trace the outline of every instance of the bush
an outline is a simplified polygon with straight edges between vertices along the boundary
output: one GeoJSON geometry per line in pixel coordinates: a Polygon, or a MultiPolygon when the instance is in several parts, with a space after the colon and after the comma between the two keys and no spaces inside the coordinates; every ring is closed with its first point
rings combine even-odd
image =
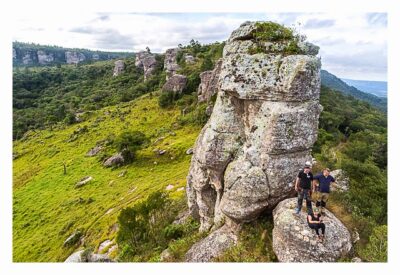
{"type": "Polygon", "coordinates": [[[123,132],[115,139],[114,144],[115,148],[119,151],[123,153],[124,161],[129,163],[135,159],[136,151],[140,149],[143,145],[147,143],[149,140],[142,132],[138,131],[127,131],[123,132]]]}
{"type": "Polygon", "coordinates": [[[381,226],[375,227],[370,237],[369,236],[369,241],[365,249],[360,250],[359,253],[362,258],[370,262],[387,262],[387,228],[386,224],[381,226]]]}
{"type": "Polygon", "coordinates": [[[157,191],[149,196],[148,198],[132,207],[125,208],[120,213],[118,217],[118,222],[120,226],[116,239],[119,246],[123,248],[120,257],[123,260],[130,260],[135,257],[145,259],[151,256],[150,254],[155,250],[160,250],[166,247],[170,238],[180,235],[178,228],[170,225],[176,215],[177,212],[167,194],[159,191],[157,191]]]}
{"type": "Polygon", "coordinates": [[[176,93],[171,91],[167,91],[162,93],[158,100],[158,103],[161,108],[167,108],[173,106],[175,101],[179,99],[182,96],[178,93],[176,93]]]}

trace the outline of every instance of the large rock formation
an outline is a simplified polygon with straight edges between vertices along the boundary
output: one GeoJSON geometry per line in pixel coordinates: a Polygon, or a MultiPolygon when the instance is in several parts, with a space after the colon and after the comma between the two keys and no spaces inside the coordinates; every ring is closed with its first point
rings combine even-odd
{"type": "Polygon", "coordinates": [[[143,51],[136,53],[135,64],[136,68],[137,67],[143,68],[144,74],[144,80],[147,80],[153,73],[156,68],[157,62],[155,58],[155,55],[147,51],[143,51]]]}
{"type": "Polygon", "coordinates": [[[222,59],[221,59],[217,61],[213,70],[205,71],[200,74],[201,83],[199,84],[198,91],[198,101],[199,103],[209,101],[213,95],[217,93],[219,86],[220,82],[219,81],[219,76],[221,71],[222,59]]]}
{"type": "Polygon", "coordinates": [[[338,169],[338,170],[331,171],[330,175],[334,177],[335,178],[335,182],[331,184],[331,190],[334,191],[343,192],[347,192],[349,189],[349,179],[348,177],[342,169],[338,169]]]}
{"type": "Polygon", "coordinates": [[[125,68],[125,64],[123,60],[118,60],[113,64],[115,64],[113,72],[113,76],[117,76],[121,74],[124,70],[125,68]]]}
{"type": "Polygon", "coordinates": [[[163,86],[162,89],[164,92],[169,92],[182,93],[185,88],[187,84],[187,77],[183,75],[178,74],[174,74],[168,78],[166,82],[163,86]]]}
{"type": "Polygon", "coordinates": [[[168,78],[174,75],[180,68],[180,67],[177,63],[177,55],[180,49],[178,48],[172,48],[165,51],[164,68],[166,72],[166,78],[168,81],[168,78]]]}
{"type": "Polygon", "coordinates": [[[298,216],[294,217],[293,214],[297,204],[297,198],[291,199],[287,199],[279,203],[273,212],[274,221],[273,238],[273,249],[277,257],[280,262],[335,262],[340,258],[349,254],[352,248],[351,235],[345,226],[330,212],[326,210],[326,216],[322,219],[326,226],[325,239],[322,243],[318,242],[316,232],[307,225],[307,213],[303,211],[298,216]]]}
{"type": "Polygon", "coordinates": [[[73,51],[66,51],[65,54],[65,59],[67,64],[77,64],[81,62],[86,60],[86,56],[82,53],[73,51]]]}
{"type": "Polygon", "coordinates": [[[52,63],[54,61],[54,57],[52,53],[47,54],[45,51],[39,50],[38,49],[37,54],[39,64],[45,65],[46,64],[52,63]]]}
{"type": "Polygon", "coordinates": [[[214,108],[210,118],[197,139],[195,145],[186,187],[189,207],[193,216],[199,219],[201,223],[200,231],[205,231],[223,224],[224,220],[230,220],[236,223],[246,222],[256,218],[263,211],[273,209],[278,202],[292,195],[294,182],[299,168],[307,161],[311,161],[311,149],[317,137],[318,119],[322,108],[319,103],[320,83],[320,59],[314,56],[316,47],[310,47],[303,50],[302,54],[288,54],[285,47],[291,43],[305,43],[295,40],[291,41],[269,42],[257,45],[253,35],[257,25],[253,22],[246,22],[234,31],[224,47],[223,57],[219,79],[221,83],[214,108]],[[249,51],[255,46],[262,50],[255,53],[249,51]]]}

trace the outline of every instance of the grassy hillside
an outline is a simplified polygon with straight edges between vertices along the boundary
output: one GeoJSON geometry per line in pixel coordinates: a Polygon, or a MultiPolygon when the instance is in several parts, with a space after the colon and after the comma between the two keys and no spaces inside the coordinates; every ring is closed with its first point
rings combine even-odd
{"type": "Polygon", "coordinates": [[[157,190],[163,190],[171,183],[174,187],[170,192],[175,197],[183,197],[184,191],[177,188],[184,187],[191,156],[184,152],[192,146],[200,130],[200,126],[187,125],[180,127],[176,122],[180,114],[179,108],[160,109],[157,102],[158,96],[145,95],[137,100],[92,112],[86,121],[75,125],[65,126],[60,125],[58,129],[31,131],[22,139],[14,143],[14,155],[18,155],[13,164],[14,189],[13,196],[13,253],[14,261],[63,261],[75,248],[63,248],[63,241],[77,229],[84,232],[86,246],[96,247],[106,239],[112,240],[115,236],[113,229],[120,209],[133,204],[142,198],[157,190]],[[126,129],[140,130],[151,138],[151,146],[138,152],[137,160],[130,165],[115,169],[104,168],[97,157],[85,157],[86,152],[97,144],[96,142],[106,139],[111,135],[116,135],[126,129]],[[75,188],[75,184],[84,176],[92,176],[93,180],[81,188],[75,188]],[[87,126],[88,131],[79,135],[77,139],[71,142],[67,142],[76,130],[87,126]],[[152,151],[158,148],[167,150],[167,154],[159,155],[152,151]],[[66,163],[67,173],[63,175],[63,163],[66,163]],[[160,137],[166,137],[155,144],[154,141],[160,137]],[[120,176],[122,171],[126,171],[125,176],[120,176]]]}

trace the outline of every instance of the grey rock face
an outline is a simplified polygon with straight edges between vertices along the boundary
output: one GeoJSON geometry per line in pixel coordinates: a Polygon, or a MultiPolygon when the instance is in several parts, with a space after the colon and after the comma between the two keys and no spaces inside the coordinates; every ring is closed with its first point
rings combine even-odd
{"type": "Polygon", "coordinates": [[[233,246],[237,243],[238,238],[236,234],[227,227],[223,226],[192,246],[186,254],[185,257],[185,262],[208,262],[214,258],[220,255],[229,248],[233,246]]]}
{"type": "Polygon", "coordinates": [[[182,92],[185,88],[187,84],[187,77],[183,75],[177,74],[170,76],[164,85],[163,84],[162,90],[165,92],[171,92],[182,93],[182,92]]]}
{"type": "Polygon", "coordinates": [[[79,52],[66,51],[65,54],[66,63],[69,64],[78,64],[78,63],[83,61],[87,59],[86,58],[84,54],[79,52]]]}
{"type": "Polygon", "coordinates": [[[85,255],[84,250],[80,250],[76,252],[75,252],[68,257],[64,262],[69,263],[73,263],[92,262],[115,262],[106,255],[104,254],[87,253],[89,254],[85,255]]]}
{"type": "Polygon", "coordinates": [[[45,54],[47,53],[41,50],[39,50],[38,52],[37,50],[37,55],[39,64],[46,64],[50,63],[54,61],[54,57],[53,54],[49,53],[51,54],[45,54]]]}
{"type": "Polygon", "coordinates": [[[22,63],[25,65],[33,64],[32,53],[30,51],[26,51],[28,52],[25,52],[22,58],[22,63]]]}
{"type": "Polygon", "coordinates": [[[125,64],[123,60],[118,60],[113,64],[115,64],[113,72],[113,76],[117,76],[121,74],[121,72],[122,74],[125,68],[125,64]]]}
{"type": "Polygon", "coordinates": [[[219,88],[219,83],[220,85],[219,78],[221,70],[222,60],[221,58],[215,65],[214,69],[209,71],[202,72],[200,75],[201,83],[199,84],[198,91],[198,103],[202,102],[209,101],[214,94],[216,94],[219,88]]]}
{"type": "Polygon", "coordinates": [[[96,146],[94,147],[87,152],[86,155],[87,156],[89,157],[97,155],[103,148],[102,146],[96,146]]]}
{"type": "Polygon", "coordinates": [[[156,67],[157,63],[154,54],[152,54],[146,51],[142,51],[137,53],[136,52],[135,65],[136,67],[140,67],[143,68],[144,74],[144,80],[147,80],[153,73],[156,67]]]}
{"type": "Polygon", "coordinates": [[[200,220],[200,230],[205,231],[217,227],[227,218],[239,223],[252,220],[265,210],[272,210],[280,201],[293,195],[293,185],[299,169],[307,161],[311,161],[311,149],[317,137],[318,119],[323,106],[319,105],[320,81],[320,60],[312,55],[286,55],[275,50],[281,46],[273,44],[267,47],[275,49],[264,53],[249,54],[248,50],[254,43],[252,36],[255,29],[255,22],[246,22],[233,32],[225,47],[219,77],[221,84],[218,89],[217,98],[210,118],[199,134],[195,144],[186,187],[189,208],[192,215],[200,220]]]}
{"type": "Polygon", "coordinates": [[[340,257],[345,256],[351,251],[352,245],[350,232],[347,229],[333,214],[326,210],[326,217],[322,218],[326,226],[325,239],[323,243],[318,242],[315,231],[310,228],[307,223],[307,216],[306,212],[301,212],[299,216],[294,217],[293,214],[297,201],[296,197],[291,199],[287,199],[279,203],[273,212],[274,221],[273,238],[273,249],[277,257],[280,262],[336,262],[340,257]]]}
{"type": "Polygon", "coordinates": [[[185,59],[185,63],[190,64],[194,64],[195,62],[195,57],[189,54],[185,54],[184,59],[185,59]]]}
{"type": "Polygon", "coordinates": [[[177,53],[178,53],[180,49],[178,48],[172,48],[165,51],[164,68],[167,74],[167,81],[168,79],[168,78],[176,73],[176,71],[180,69],[180,67],[177,63],[177,53]]]}
{"type": "Polygon", "coordinates": [[[122,154],[123,153],[118,153],[114,155],[106,160],[103,164],[106,167],[116,166],[120,165],[124,163],[124,158],[122,154]]]}
{"type": "Polygon", "coordinates": [[[16,59],[17,55],[15,48],[13,48],[13,59],[16,59]]]}
{"type": "Polygon", "coordinates": [[[332,191],[347,192],[349,189],[349,179],[342,169],[338,169],[330,172],[330,175],[335,178],[335,182],[331,184],[331,189],[332,191]]]}

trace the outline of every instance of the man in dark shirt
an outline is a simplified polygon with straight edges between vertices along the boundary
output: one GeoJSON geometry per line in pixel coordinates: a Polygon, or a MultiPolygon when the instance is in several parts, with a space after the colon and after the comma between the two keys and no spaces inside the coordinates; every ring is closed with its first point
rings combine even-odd
{"type": "Polygon", "coordinates": [[[317,200],[316,205],[319,209],[319,213],[323,215],[325,215],[324,210],[329,197],[330,189],[330,184],[336,180],[330,175],[330,171],[329,168],[325,168],[322,172],[322,173],[318,174],[314,177],[313,186],[313,192],[317,191],[316,194],[317,200]]]}
{"type": "Polygon", "coordinates": [[[303,171],[300,171],[296,180],[295,187],[295,189],[298,193],[298,204],[295,213],[298,214],[300,213],[302,206],[303,200],[305,198],[308,211],[312,211],[311,204],[311,190],[312,186],[311,185],[313,178],[311,171],[310,165],[311,164],[307,163],[304,167],[303,171]]]}

